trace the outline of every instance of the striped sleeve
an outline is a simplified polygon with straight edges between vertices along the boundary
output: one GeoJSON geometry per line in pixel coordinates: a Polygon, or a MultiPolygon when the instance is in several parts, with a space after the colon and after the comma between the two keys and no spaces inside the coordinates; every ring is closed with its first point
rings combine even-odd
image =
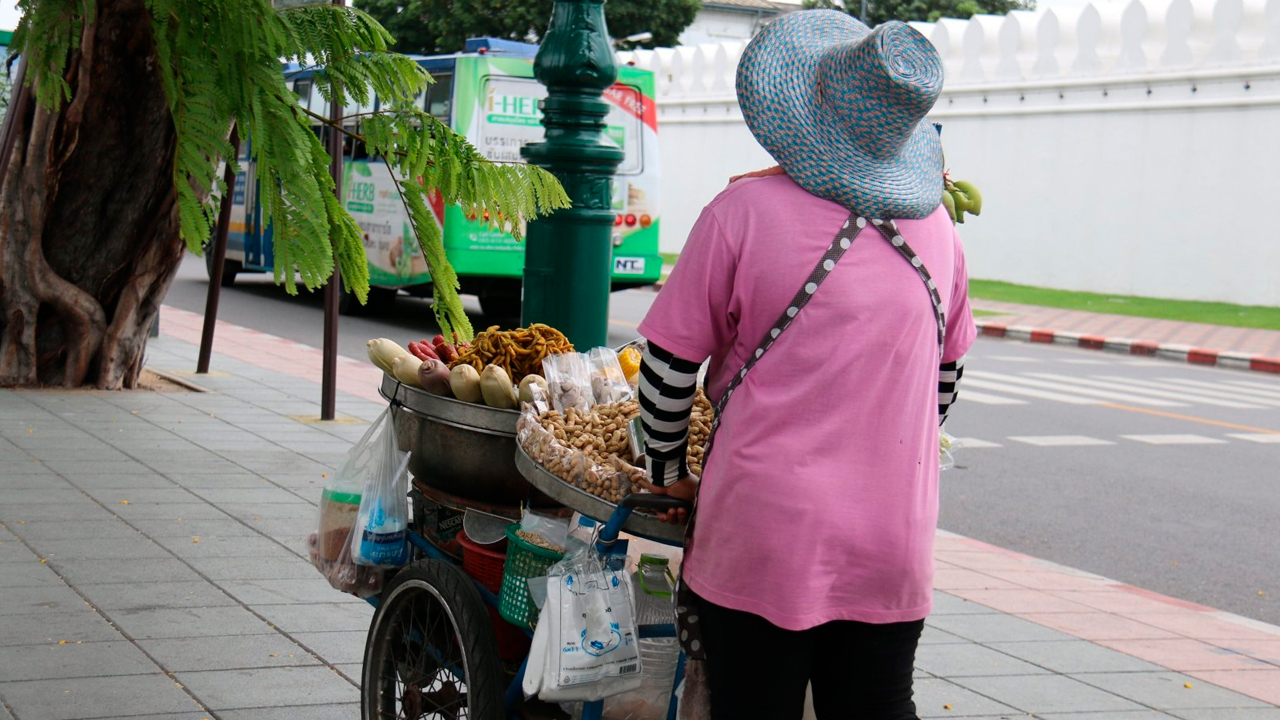
{"type": "Polygon", "coordinates": [[[646,439],[646,463],[650,480],[654,485],[667,486],[673,484],[688,474],[687,459],[688,434],[691,414],[696,392],[699,363],[680,358],[650,342],[642,358],[639,387],[641,417],[646,439]]]}
{"type": "Polygon", "coordinates": [[[952,362],[944,363],[940,366],[938,398],[939,412],[939,426],[945,423],[949,410],[958,397],[958,386],[963,374],[964,366],[964,356],[952,362]]]}

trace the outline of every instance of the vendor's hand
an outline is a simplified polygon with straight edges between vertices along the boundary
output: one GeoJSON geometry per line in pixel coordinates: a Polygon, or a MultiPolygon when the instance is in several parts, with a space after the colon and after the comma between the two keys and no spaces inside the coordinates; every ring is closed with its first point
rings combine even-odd
{"type": "MultiPolygon", "coordinates": [[[[666,495],[683,500],[692,504],[697,493],[699,479],[690,476],[686,476],[670,486],[648,485],[648,489],[655,494],[666,495]]],[[[660,520],[673,524],[685,524],[688,519],[688,510],[683,508],[659,512],[657,516],[660,520]]]]}
{"type": "Polygon", "coordinates": [[[738,180],[748,178],[765,177],[786,173],[781,167],[776,165],[766,169],[754,171],[731,177],[729,182],[732,183],[738,180]]]}

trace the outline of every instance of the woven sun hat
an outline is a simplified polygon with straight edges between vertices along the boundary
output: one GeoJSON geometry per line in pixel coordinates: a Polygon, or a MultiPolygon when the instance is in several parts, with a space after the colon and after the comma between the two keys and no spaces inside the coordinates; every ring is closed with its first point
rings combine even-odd
{"type": "Polygon", "coordinates": [[[742,114],[753,135],[798,185],[815,195],[838,203],[863,216],[879,219],[913,219],[928,216],[940,205],[943,188],[943,157],[938,131],[924,119],[941,93],[944,66],[936,50],[926,38],[908,24],[892,20],[871,29],[846,13],[830,10],[809,10],[790,13],[766,26],[747,46],[738,65],[736,87],[742,114]]]}

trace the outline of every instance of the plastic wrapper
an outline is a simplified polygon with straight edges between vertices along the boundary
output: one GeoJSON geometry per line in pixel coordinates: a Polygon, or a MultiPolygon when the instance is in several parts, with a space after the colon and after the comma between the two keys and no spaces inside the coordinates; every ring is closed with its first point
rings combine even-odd
{"type": "Polygon", "coordinates": [[[591,387],[595,404],[605,404],[620,403],[632,399],[634,395],[621,366],[618,354],[610,348],[598,347],[591,350],[588,354],[591,366],[591,387]]]}
{"type": "Polygon", "coordinates": [[[385,411],[374,423],[377,430],[372,441],[373,457],[364,476],[364,485],[356,525],[351,537],[351,553],[353,561],[358,565],[389,568],[399,567],[408,563],[410,555],[407,537],[409,515],[407,498],[408,484],[407,467],[410,454],[399,449],[394,425],[389,411],[385,411]]]}
{"type": "Polygon", "coordinates": [[[548,384],[553,409],[563,413],[572,408],[584,413],[589,412],[594,400],[591,388],[591,365],[588,356],[582,353],[566,353],[547,356],[542,363],[544,376],[548,384]]]}
{"type": "MultiPolygon", "coordinates": [[[[539,537],[550,545],[549,549],[556,549],[562,553],[565,546],[569,530],[567,518],[544,515],[532,510],[526,510],[523,515],[521,523],[521,532],[539,537]]],[[[533,542],[530,538],[525,537],[526,541],[533,542]]]]}
{"type": "MultiPolygon", "coordinates": [[[[528,455],[546,470],[570,485],[615,504],[633,490],[636,478],[643,478],[644,471],[631,465],[615,455],[593,454],[570,446],[568,437],[560,439],[543,425],[539,417],[527,406],[517,425],[517,440],[528,455]]],[[[625,436],[618,440],[625,449],[625,436]]]]}

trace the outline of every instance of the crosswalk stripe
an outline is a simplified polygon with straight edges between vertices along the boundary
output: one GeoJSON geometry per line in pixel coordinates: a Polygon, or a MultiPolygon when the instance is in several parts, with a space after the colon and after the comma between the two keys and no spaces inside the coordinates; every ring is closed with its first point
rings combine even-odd
{"type": "Polygon", "coordinates": [[[1028,373],[1028,375],[1049,380],[1056,380],[1065,383],[1076,383],[1105,389],[1122,390],[1155,397],[1186,401],[1214,406],[1238,409],[1259,409],[1263,406],[1244,403],[1239,401],[1215,399],[1194,395],[1189,392],[1176,392],[1168,390],[1150,389],[1143,387],[1137,387],[1135,383],[1114,380],[1108,381],[1073,377],[1048,373],[1028,373]]]}
{"type": "Polygon", "coordinates": [[[1123,438],[1153,445],[1193,445],[1216,444],[1227,444],[1225,440],[1190,434],[1156,434],[1154,435],[1122,435],[1123,438]]]}
{"type": "Polygon", "coordinates": [[[1232,384],[1266,392],[1269,395],[1275,394],[1276,396],[1280,396],[1280,385],[1274,384],[1266,384],[1258,382],[1238,380],[1229,380],[1225,382],[1232,384]]]}
{"type": "Polygon", "coordinates": [[[1228,437],[1259,443],[1270,444],[1280,444],[1280,433],[1242,433],[1240,434],[1228,434],[1228,437]]]}
{"type": "Polygon", "coordinates": [[[974,402],[979,404],[992,405],[1022,405],[1027,404],[1027,401],[1014,398],[1009,398],[977,392],[970,389],[969,384],[962,379],[959,390],[958,399],[963,402],[974,402]]]}
{"type": "Polygon", "coordinates": [[[1070,435],[1066,436],[1010,436],[1008,439],[1027,444],[1046,447],[1089,446],[1114,445],[1114,442],[1085,436],[1077,436],[1070,435]]]}
{"type": "Polygon", "coordinates": [[[974,438],[955,438],[955,448],[964,449],[1001,448],[1001,444],[974,438]]]}
{"type": "MultiPolygon", "coordinates": [[[[962,383],[967,382],[971,376],[990,381],[1012,383],[1019,385],[1067,392],[1114,401],[1167,408],[1189,407],[1185,403],[1155,399],[1124,393],[1075,387],[1068,388],[1059,383],[973,370],[966,370],[962,383]]],[[[1008,393],[1008,387],[1000,388],[1008,393]]]]}
{"type": "Polygon", "coordinates": [[[1024,387],[1015,387],[986,381],[976,378],[972,378],[967,370],[960,384],[960,397],[963,398],[966,388],[977,388],[981,390],[990,390],[1004,393],[1079,405],[1096,405],[1103,404],[1101,400],[1094,399],[1043,391],[1024,387]]]}
{"type": "MultiPolygon", "coordinates": [[[[1151,387],[1167,389],[1171,387],[1170,383],[1175,383],[1172,387],[1176,389],[1186,388],[1187,392],[1199,396],[1208,396],[1270,407],[1280,407],[1280,400],[1265,399],[1250,395],[1247,391],[1211,383],[1189,384],[1184,385],[1176,383],[1176,379],[1167,379],[1160,381],[1140,380],[1116,376],[1096,376],[1104,379],[1120,381],[1151,387]]],[[[1198,381],[1182,381],[1186,383],[1198,383],[1198,381]]]]}
{"type": "Polygon", "coordinates": [[[1166,382],[1188,387],[1197,388],[1196,392],[1201,392],[1201,388],[1214,391],[1216,395],[1229,397],[1243,401],[1272,406],[1280,406],[1280,394],[1275,395],[1255,389],[1239,388],[1216,383],[1179,378],[1160,378],[1161,382],[1166,382]]]}

